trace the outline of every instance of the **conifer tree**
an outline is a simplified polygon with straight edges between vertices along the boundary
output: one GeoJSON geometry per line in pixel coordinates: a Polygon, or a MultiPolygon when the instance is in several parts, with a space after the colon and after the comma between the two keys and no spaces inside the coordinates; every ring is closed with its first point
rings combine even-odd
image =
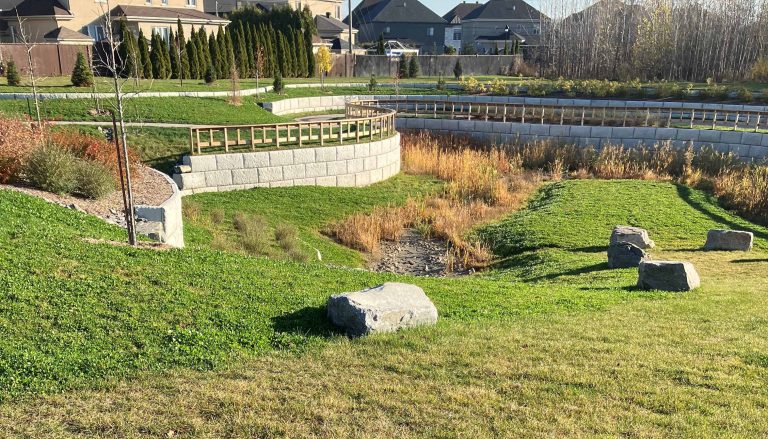
{"type": "Polygon", "coordinates": [[[291,55],[289,49],[288,44],[283,33],[278,33],[278,55],[280,59],[280,73],[282,77],[290,76],[291,68],[291,55]]]}
{"type": "Polygon", "coordinates": [[[180,61],[178,53],[178,41],[172,29],[171,29],[169,33],[169,37],[170,45],[169,49],[170,73],[170,77],[173,79],[180,79],[180,61]]]}
{"type": "Polygon", "coordinates": [[[386,52],[383,33],[379,35],[379,38],[377,44],[377,55],[384,55],[387,53],[386,52]]]}
{"type": "Polygon", "coordinates": [[[208,41],[208,45],[211,58],[211,65],[215,74],[216,78],[221,77],[221,65],[222,61],[220,52],[219,51],[219,46],[215,37],[213,33],[210,33],[208,41]]]}
{"type": "Polygon", "coordinates": [[[191,38],[186,45],[186,51],[189,62],[190,69],[189,70],[189,79],[200,79],[199,72],[199,60],[196,54],[195,43],[191,38]]]}
{"type": "Polygon", "coordinates": [[[236,56],[238,67],[238,75],[246,77],[249,69],[248,54],[246,47],[246,39],[245,32],[241,22],[237,30],[237,39],[238,43],[237,47],[236,56]]]}
{"type": "Polygon", "coordinates": [[[138,38],[138,50],[140,62],[142,69],[142,77],[146,79],[153,79],[153,68],[152,63],[150,57],[149,44],[143,33],[144,32],[140,28],[138,38]]]}
{"type": "Polygon", "coordinates": [[[163,62],[165,70],[165,74],[164,78],[167,79],[171,77],[172,70],[171,65],[170,41],[173,34],[169,33],[169,42],[160,37],[161,47],[161,54],[163,58],[163,62]]]}
{"type": "Polygon", "coordinates": [[[229,64],[227,55],[227,46],[225,34],[223,27],[219,27],[216,39],[219,58],[215,67],[220,77],[224,78],[229,70],[229,64]]]}
{"type": "Polygon", "coordinates": [[[186,50],[186,40],[184,30],[180,19],[178,19],[177,24],[177,34],[176,34],[178,53],[179,63],[180,79],[189,79],[190,75],[190,69],[189,58],[186,50]]]}
{"type": "Polygon", "coordinates": [[[300,30],[296,30],[295,35],[295,43],[297,51],[297,58],[299,62],[297,76],[302,77],[308,77],[309,75],[307,58],[307,54],[303,36],[300,30]]]}
{"type": "Polygon", "coordinates": [[[6,76],[8,85],[13,87],[20,86],[21,82],[21,78],[15,62],[12,58],[7,62],[6,69],[6,76]]]}
{"type": "Polygon", "coordinates": [[[121,25],[121,36],[122,44],[120,44],[118,52],[119,59],[121,60],[121,76],[133,78],[137,80],[142,76],[143,70],[136,38],[134,36],[124,20],[121,25]]]}
{"type": "Polygon", "coordinates": [[[254,71],[256,63],[255,54],[256,43],[255,39],[254,30],[254,26],[249,23],[246,27],[245,38],[246,52],[248,63],[248,67],[247,76],[245,73],[244,76],[250,77],[254,76],[254,71]]]}
{"type": "Polygon", "coordinates": [[[167,76],[167,68],[165,64],[165,57],[163,52],[164,42],[158,33],[153,33],[152,37],[151,46],[150,58],[152,69],[152,77],[156,79],[165,79],[167,76]]]}
{"type": "Polygon", "coordinates": [[[72,84],[76,87],[91,87],[94,83],[93,73],[82,51],[79,51],[76,60],[75,65],[72,72],[71,79],[72,84]]]}
{"type": "Polygon", "coordinates": [[[231,78],[232,67],[237,67],[232,37],[230,32],[224,32],[226,47],[225,57],[227,61],[226,65],[227,69],[225,72],[226,78],[231,78]]]}
{"type": "MultiPolygon", "coordinates": [[[[204,28],[202,27],[198,30],[197,41],[197,48],[199,52],[198,55],[202,66],[207,66],[211,61],[210,54],[208,50],[208,37],[204,28]]],[[[205,68],[202,69],[205,70],[205,68]]]]}
{"type": "Polygon", "coordinates": [[[411,56],[410,59],[408,69],[408,77],[411,78],[416,78],[419,76],[420,72],[420,68],[416,56],[411,56]]]}
{"type": "Polygon", "coordinates": [[[408,61],[405,54],[402,54],[399,60],[398,65],[398,78],[402,79],[407,78],[409,74],[409,70],[408,61]]]}

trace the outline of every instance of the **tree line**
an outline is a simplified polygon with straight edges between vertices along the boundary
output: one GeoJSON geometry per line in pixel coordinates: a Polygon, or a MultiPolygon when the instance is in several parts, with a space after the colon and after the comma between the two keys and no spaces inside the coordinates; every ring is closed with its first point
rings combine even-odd
{"type": "Polygon", "coordinates": [[[547,15],[558,18],[542,21],[541,44],[537,59],[545,75],[575,78],[664,80],[713,81],[749,79],[753,66],[768,55],[768,0],[630,0],[626,1],[602,0],[584,9],[585,0],[553,0],[548,3],[547,15]],[[575,10],[583,10],[578,13],[570,14],[575,10]]]}
{"type": "Polygon", "coordinates": [[[170,30],[167,38],[155,32],[148,39],[141,28],[136,36],[124,21],[120,25],[121,41],[118,50],[118,58],[121,62],[120,70],[123,76],[139,79],[188,79],[209,81],[237,77],[270,77],[280,75],[284,77],[310,77],[315,75],[315,63],[312,48],[312,37],[316,32],[311,13],[308,9],[298,12],[284,7],[264,13],[251,7],[232,13],[230,25],[209,33],[202,27],[196,30],[192,28],[190,36],[186,36],[180,19],[177,23],[176,31],[170,30]]]}

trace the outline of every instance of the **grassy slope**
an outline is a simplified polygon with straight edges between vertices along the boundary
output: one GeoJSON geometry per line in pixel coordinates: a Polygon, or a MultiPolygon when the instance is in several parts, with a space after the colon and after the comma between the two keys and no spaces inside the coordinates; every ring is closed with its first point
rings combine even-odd
{"type": "Polygon", "coordinates": [[[82,235],[116,237],[117,231],[85,217],[18,195],[0,192],[0,224],[0,262],[9,269],[0,274],[0,330],[6,335],[0,342],[0,380],[5,396],[96,385],[112,378],[181,365],[201,369],[224,364],[229,356],[281,348],[281,352],[255,357],[248,355],[219,372],[201,372],[179,369],[96,391],[79,391],[0,406],[0,422],[16,433],[96,436],[176,433],[191,437],[312,435],[331,437],[367,435],[385,437],[399,436],[620,435],[637,436],[766,435],[768,426],[760,411],[768,404],[768,392],[759,384],[768,378],[766,302],[763,294],[767,254],[764,228],[751,227],[760,234],[757,250],[751,255],[697,252],[705,229],[737,220],[694,191],[686,202],[673,184],[584,181],[559,184],[544,191],[529,210],[482,232],[489,236],[517,236],[499,243],[506,254],[533,254],[534,271],[503,270],[493,275],[456,280],[407,279],[424,286],[443,316],[437,327],[352,341],[329,335],[320,306],[328,294],[378,282],[387,276],[192,250],[158,253],[86,244],[71,238],[82,235]],[[636,276],[632,269],[609,272],[599,265],[603,257],[588,247],[602,245],[616,222],[646,225],[661,247],[656,256],[694,260],[705,281],[702,290],[684,295],[650,294],[630,291],[636,276]],[[530,245],[559,246],[534,253],[530,245]],[[656,221],[639,207],[658,212],[656,221]]]}
{"type": "Polygon", "coordinates": [[[201,214],[196,218],[189,218],[185,225],[185,236],[188,246],[204,249],[211,243],[213,227],[210,216],[213,211],[222,211],[227,219],[218,229],[230,236],[235,234],[231,219],[235,212],[260,215],[267,219],[271,227],[286,223],[296,226],[300,233],[299,237],[304,243],[304,249],[314,256],[315,249],[320,250],[324,263],[358,267],[363,263],[360,253],[338,244],[320,233],[325,226],[336,220],[342,219],[354,212],[371,210],[374,206],[403,204],[410,196],[419,197],[437,190],[442,183],[431,178],[400,175],[395,178],[368,188],[329,188],[309,187],[240,192],[200,194],[184,198],[184,203],[198,207],[201,214]]]}

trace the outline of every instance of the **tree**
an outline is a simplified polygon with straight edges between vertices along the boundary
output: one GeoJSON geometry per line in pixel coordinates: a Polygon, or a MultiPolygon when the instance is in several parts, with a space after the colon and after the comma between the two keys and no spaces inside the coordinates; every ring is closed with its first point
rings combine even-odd
{"type": "Polygon", "coordinates": [[[32,54],[33,49],[36,45],[32,43],[25,26],[26,21],[19,16],[18,11],[16,11],[17,18],[19,25],[19,30],[20,38],[25,48],[27,56],[27,60],[28,74],[32,90],[34,103],[35,103],[36,117],[38,124],[42,123],[39,97],[37,87],[37,78],[35,72],[35,65],[32,54]]]}
{"type": "Polygon", "coordinates": [[[17,87],[21,85],[21,78],[19,74],[18,69],[14,60],[10,59],[7,63],[6,68],[6,72],[7,82],[9,86],[17,87]]]}
{"type": "Polygon", "coordinates": [[[212,64],[209,63],[209,64],[204,74],[204,79],[205,83],[209,85],[213,84],[216,80],[217,79],[215,71],[215,69],[212,64]]]}
{"type": "Polygon", "coordinates": [[[273,90],[275,93],[282,94],[283,90],[284,90],[284,86],[282,74],[278,71],[275,73],[275,77],[273,83],[273,90]]]}
{"type": "Polygon", "coordinates": [[[405,54],[401,54],[398,64],[398,78],[402,79],[407,78],[409,73],[408,62],[407,58],[405,54]]]}
{"type": "Polygon", "coordinates": [[[385,55],[386,53],[384,38],[383,34],[380,34],[379,37],[377,44],[377,55],[385,55]]]}
{"type": "Polygon", "coordinates": [[[89,87],[93,85],[94,81],[93,73],[82,51],[78,51],[76,61],[71,76],[71,82],[76,87],[89,87]]]}
{"type": "Polygon", "coordinates": [[[262,77],[265,67],[264,51],[261,46],[257,46],[254,51],[254,72],[256,80],[257,96],[258,98],[258,89],[260,88],[259,81],[261,75],[262,77]]]}
{"type": "Polygon", "coordinates": [[[138,50],[140,62],[142,69],[142,77],[146,79],[153,79],[153,66],[150,57],[149,44],[143,33],[143,32],[140,28],[138,38],[138,50]]]}
{"type": "Polygon", "coordinates": [[[169,52],[170,77],[173,79],[180,79],[180,62],[177,45],[178,41],[172,29],[169,34],[169,39],[170,43],[169,52]]]}
{"type": "Polygon", "coordinates": [[[208,44],[211,60],[211,64],[213,67],[216,78],[220,78],[224,76],[223,74],[224,62],[221,55],[219,48],[219,44],[215,36],[211,33],[209,37],[208,44]]]}
{"type": "Polygon", "coordinates": [[[463,68],[460,59],[457,59],[453,70],[454,76],[456,80],[460,80],[463,75],[463,68]]]}
{"type": "Polygon", "coordinates": [[[165,47],[165,43],[159,33],[153,33],[152,38],[150,58],[152,69],[152,77],[156,79],[166,79],[169,75],[169,67],[171,66],[166,65],[166,58],[164,49],[165,47]]]}
{"type": "Polygon", "coordinates": [[[121,42],[118,48],[118,52],[120,61],[120,77],[134,78],[134,83],[136,86],[142,75],[143,69],[141,63],[140,55],[136,39],[128,27],[124,19],[121,23],[121,42]]]}
{"type": "Polygon", "coordinates": [[[321,74],[321,85],[324,90],[324,81],[325,77],[330,71],[332,67],[332,59],[330,51],[327,46],[323,45],[319,49],[315,57],[317,66],[321,74]]]}
{"type": "Polygon", "coordinates": [[[417,58],[415,55],[410,57],[410,59],[408,69],[408,77],[411,78],[416,78],[420,75],[420,71],[419,64],[417,58]]]}
{"type": "Polygon", "coordinates": [[[183,85],[183,79],[190,79],[190,66],[188,54],[186,50],[186,41],[183,27],[180,19],[178,19],[177,24],[176,42],[177,44],[177,55],[179,66],[179,76],[180,84],[183,85]]]}

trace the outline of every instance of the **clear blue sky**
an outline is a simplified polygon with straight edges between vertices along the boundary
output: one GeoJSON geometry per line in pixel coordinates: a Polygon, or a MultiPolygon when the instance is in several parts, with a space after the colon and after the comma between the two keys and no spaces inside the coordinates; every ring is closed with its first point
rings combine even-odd
{"type": "MultiPolygon", "coordinates": [[[[464,0],[419,0],[424,4],[429,7],[438,14],[442,16],[458,4],[464,0]]],[[[539,0],[528,0],[528,3],[535,7],[539,8],[539,0]]],[[[342,13],[345,17],[347,14],[347,8],[348,0],[345,0],[342,13]]],[[[353,8],[362,1],[360,0],[352,0],[353,8]]],[[[484,3],[488,0],[480,0],[480,3],[484,3]]],[[[469,2],[473,2],[478,0],[466,0],[469,2]]]]}

